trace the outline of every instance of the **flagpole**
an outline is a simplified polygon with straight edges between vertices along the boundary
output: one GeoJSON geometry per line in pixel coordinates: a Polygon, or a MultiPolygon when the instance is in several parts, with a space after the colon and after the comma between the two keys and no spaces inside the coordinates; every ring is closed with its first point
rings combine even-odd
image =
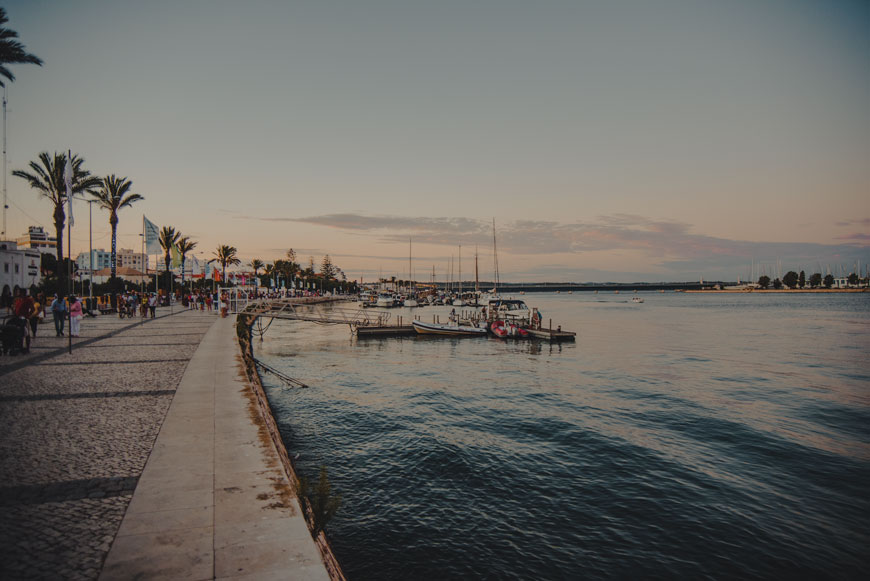
{"type": "MultiPolygon", "coordinates": [[[[68,248],[67,252],[69,287],[68,298],[72,295],[72,272],[71,245],[72,207],[71,175],[72,171],[71,169],[66,183],[69,208],[70,208],[70,215],[67,223],[68,229],[67,236],[68,248]]],[[[71,310],[69,307],[67,311],[69,323],[68,326],[68,346],[69,354],[72,354],[71,310]]],[[[71,150],[68,150],[67,167],[71,168],[71,150]]]]}

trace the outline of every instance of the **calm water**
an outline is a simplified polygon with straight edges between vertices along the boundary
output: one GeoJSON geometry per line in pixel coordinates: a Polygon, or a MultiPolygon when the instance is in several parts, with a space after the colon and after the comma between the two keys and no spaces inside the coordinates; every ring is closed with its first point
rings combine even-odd
{"type": "MultiPolygon", "coordinates": [[[[629,295],[575,293],[571,295],[528,294],[523,298],[565,329],[579,332],[576,343],[503,342],[497,339],[353,339],[347,327],[276,321],[257,348],[258,357],[311,385],[305,390],[287,388],[266,374],[267,390],[289,451],[302,454],[296,466],[313,478],[324,463],[344,504],[328,528],[336,552],[350,579],[414,579],[811,578],[866,578],[870,554],[870,295],[716,295],[643,293],[645,304],[628,303],[629,295]]],[[[428,319],[446,309],[422,308],[414,311],[428,319]]]]}

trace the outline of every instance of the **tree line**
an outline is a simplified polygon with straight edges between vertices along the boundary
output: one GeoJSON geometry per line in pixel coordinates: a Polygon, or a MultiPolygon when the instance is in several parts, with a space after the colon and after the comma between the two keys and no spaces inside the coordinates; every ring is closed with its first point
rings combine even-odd
{"type": "MultiPolygon", "coordinates": [[[[758,283],[759,287],[766,290],[772,286],[775,289],[787,288],[791,289],[816,288],[830,288],[833,286],[835,279],[831,274],[827,274],[823,277],[821,273],[814,273],[807,279],[805,271],[801,270],[800,272],[790,271],[785,274],[782,279],[776,278],[772,279],[768,276],[764,275],[759,278],[758,283]]],[[[852,273],[847,277],[847,281],[850,286],[857,286],[861,281],[860,277],[856,273],[852,273]]]]}

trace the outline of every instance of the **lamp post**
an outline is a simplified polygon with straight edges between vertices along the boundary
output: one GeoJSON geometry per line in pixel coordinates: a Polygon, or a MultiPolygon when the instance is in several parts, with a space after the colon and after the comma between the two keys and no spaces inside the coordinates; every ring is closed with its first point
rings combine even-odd
{"type": "Polygon", "coordinates": [[[93,259],[92,236],[92,204],[97,200],[88,200],[89,208],[89,298],[93,300],[93,259]]]}

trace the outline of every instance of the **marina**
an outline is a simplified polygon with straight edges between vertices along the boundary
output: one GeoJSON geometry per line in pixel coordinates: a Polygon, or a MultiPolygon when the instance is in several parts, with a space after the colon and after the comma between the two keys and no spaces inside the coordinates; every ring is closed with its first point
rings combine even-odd
{"type": "MultiPolygon", "coordinates": [[[[449,337],[458,336],[484,336],[488,334],[503,338],[507,337],[551,341],[575,341],[576,332],[562,330],[561,325],[553,329],[551,318],[548,327],[543,327],[538,309],[529,309],[524,301],[515,299],[490,299],[486,307],[461,309],[457,314],[455,307],[448,312],[432,314],[431,322],[423,320],[423,315],[397,315],[394,320],[390,311],[370,307],[371,298],[361,297],[358,309],[336,306],[336,304],[347,304],[352,299],[329,297],[321,297],[303,303],[289,299],[265,299],[237,305],[240,312],[257,315],[255,333],[263,336],[274,320],[287,320],[304,321],[327,325],[347,325],[355,337],[399,337],[420,335],[449,337]],[[513,333],[501,332],[504,324],[515,329],[513,333]]],[[[412,307],[405,307],[405,311],[410,311],[412,307]]]]}

